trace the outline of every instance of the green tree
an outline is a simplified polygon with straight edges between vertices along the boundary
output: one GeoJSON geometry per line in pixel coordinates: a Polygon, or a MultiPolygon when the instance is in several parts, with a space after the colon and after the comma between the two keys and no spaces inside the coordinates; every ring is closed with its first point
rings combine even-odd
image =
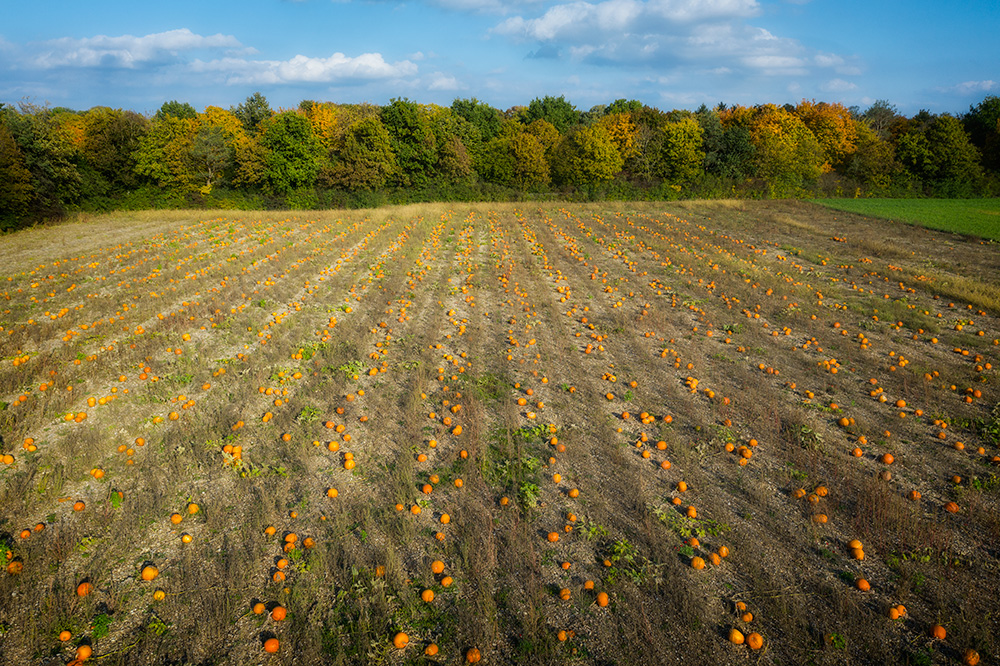
{"type": "Polygon", "coordinates": [[[603,119],[607,114],[607,105],[602,104],[598,104],[593,106],[588,110],[580,114],[579,121],[581,124],[590,125],[603,119]]]}
{"type": "Polygon", "coordinates": [[[393,99],[390,104],[382,109],[381,119],[391,137],[393,150],[399,164],[398,179],[401,186],[424,187],[434,175],[434,169],[437,162],[437,142],[428,117],[417,103],[404,99],[393,99]]]}
{"type": "Polygon", "coordinates": [[[756,151],[751,134],[746,128],[738,126],[725,128],[717,157],[717,171],[719,175],[736,180],[743,180],[752,175],[756,151]]]}
{"type": "Polygon", "coordinates": [[[522,122],[528,124],[539,119],[545,120],[550,123],[562,134],[580,122],[581,114],[564,96],[555,97],[545,96],[546,97],[533,99],[523,113],[522,122]]]}
{"type": "Polygon", "coordinates": [[[206,125],[201,125],[198,129],[191,146],[190,153],[192,172],[198,182],[204,183],[203,188],[209,190],[222,178],[230,162],[230,152],[225,131],[218,126],[206,125]]]}
{"type": "Polygon", "coordinates": [[[920,180],[929,193],[946,196],[976,196],[983,176],[980,153],[970,141],[960,120],[948,114],[936,116],[923,111],[910,119],[896,144],[896,154],[900,162],[910,175],[920,180]]]}
{"type": "Polygon", "coordinates": [[[938,117],[928,130],[927,138],[934,157],[932,179],[948,196],[973,196],[982,179],[981,156],[979,152],[969,139],[960,120],[952,115],[945,114],[938,117]]]}
{"type": "Polygon", "coordinates": [[[473,176],[473,159],[464,141],[474,133],[470,124],[465,118],[453,112],[452,108],[436,105],[427,105],[421,108],[426,116],[435,139],[436,160],[432,172],[434,178],[439,181],[450,183],[468,182],[473,176]]]}
{"type": "Polygon", "coordinates": [[[61,215],[70,206],[78,202],[82,192],[83,180],[78,165],[84,137],[82,119],[72,112],[53,113],[47,108],[29,104],[21,104],[18,111],[7,107],[1,111],[5,124],[21,152],[24,166],[30,172],[34,195],[31,204],[31,214],[38,216],[61,215]],[[78,131],[62,131],[71,118],[78,131]]]}
{"type": "Polygon", "coordinates": [[[640,106],[636,109],[632,102],[625,102],[621,104],[614,102],[610,108],[630,108],[628,116],[635,129],[635,144],[637,151],[634,155],[625,158],[623,172],[626,177],[633,181],[641,183],[651,183],[656,179],[655,172],[659,156],[660,147],[663,136],[663,128],[669,120],[668,114],[649,106],[640,106]]]}
{"type": "Polygon", "coordinates": [[[190,104],[186,102],[182,103],[176,100],[163,103],[155,115],[153,119],[160,120],[169,115],[182,119],[195,119],[198,115],[194,107],[190,104]]]}
{"type": "Polygon", "coordinates": [[[486,143],[500,135],[503,125],[503,116],[500,111],[489,105],[474,98],[469,99],[455,99],[450,107],[452,112],[468,121],[478,132],[478,136],[481,143],[486,143]]]}
{"type": "Polygon", "coordinates": [[[862,119],[878,137],[884,140],[889,138],[890,134],[890,129],[893,124],[899,117],[896,107],[883,98],[875,101],[861,116],[862,119]]]}
{"type": "Polygon", "coordinates": [[[878,194],[888,192],[902,168],[895,157],[895,151],[891,143],[882,139],[874,129],[863,122],[858,124],[856,150],[849,156],[844,166],[843,173],[858,182],[872,193],[878,194]]]}
{"type": "Polygon", "coordinates": [[[1000,171],[1000,97],[991,95],[975,106],[970,108],[969,112],[962,117],[963,124],[972,144],[980,151],[983,159],[983,167],[993,171],[1000,171]]]}
{"type": "Polygon", "coordinates": [[[552,142],[558,139],[558,134],[552,125],[543,120],[539,120],[526,127],[517,122],[508,123],[500,135],[487,144],[486,151],[487,158],[483,175],[485,180],[522,191],[550,183],[550,171],[547,154],[552,142]]]}
{"type": "Polygon", "coordinates": [[[271,118],[274,114],[265,96],[258,91],[247,97],[245,101],[233,109],[232,112],[241,122],[246,132],[253,134],[257,133],[263,129],[263,125],[265,121],[271,118]]]}
{"type": "Polygon", "coordinates": [[[319,160],[322,155],[322,147],[319,141],[313,134],[309,120],[295,111],[287,111],[278,114],[264,124],[260,143],[263,150],[265,170],[263,176],[263,183],[266,190],[273,194],[284,196],[299,188],[313,186],[320,168],[319,160]]]}
{"type": "Polygon", "coordinates": [[[381,189],[396,176],[398,165],[392,149],[391,137],[379,118],[376,115],[354,121],[343,135],[340,147],[336,150],[333,166],[325,170],[321,177],[321,183],[327,186],[338,187],[352,191],[381,189]]]}
{"type": "Polygon", "coordinates": [[[657,163],[657,175],[666,181],[675,184],[689,183],[703,173],[703,165],[705,154],[703,147],[703,130],[693,115],[684,115],[677,120],[666,123],[663,129],[659,159],[657,163]]]}
{"type": "Polygon", "coordinates": [[[607,106],[605,112],[606,114],[629,113],[629,114],[640,111],[644,105],[638,100],[628,100],[621,98],[616,100],[607,106]]]}
{"type": "Polygon", "coordinates": [[[137,185],[135,153],[149,128],[149,121],[144,117],[131,111],[101,107],[95,107],[83,115],[85,136],[82,148],[82,157],[88,167],[94,170],[109,186],[109,194],[114,195],[133,188],[137,185]]]}

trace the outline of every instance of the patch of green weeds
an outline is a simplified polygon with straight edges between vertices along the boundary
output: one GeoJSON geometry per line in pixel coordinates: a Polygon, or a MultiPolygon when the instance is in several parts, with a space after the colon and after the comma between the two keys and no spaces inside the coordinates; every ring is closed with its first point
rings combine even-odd
{"type": "Polygon", "coordinates": [[[711,519],[691,518],[674,510],[672,506],[648,506],[651,512],[672,531],[685,541],[692,537],[703,538],[707,535],[716,536],[727,533],[731,530],[730,525],[711,519]]]}
{"type": "Polygon", "coordinates": [[[345,379],[350,380],[359,375],[364,368],[364,362],[360,360],[354,360],[337,367],[336,371],[344,374],[345,379]]]}
{"type": "Polygon", "coordinates": [[[808,473],[804,472],[800,470],[796,469],[794,463],[788,462],[786,465],[786,472],[790,478],[795,480],[804,481],[808,479],[808,473]]]}
{"type": "Polygon", "coordinates": [[[530,481],[526,481],[520,484],[517,494],[517,501],[524,510],[532,509],[537,506],[539,497],[540,490],[538,485],[530,481]]]}
{"type": "Polygon", "coordinates": [[[622,579],[627,579],[637,585],[643,584],[648,578],[651,564],[647,558],[640,556],[638,548],[626,538],[619,538],[610,544],[607,558],[611,564],[607,571],[605,579],[609,584],[613,584],[622,579]]]}
{"type": "Polygon", "coordinates": [[[107,637],[110,632],[110,626],[112,622],[112,617],[105,613],[99,613],[94,619],[92,625],[92,637],[95,641],[107,637]]]}
{"type": "Polygon", "coordinates": [[[296,418],[297,421],[301,423],[312,423],[319,419],[321,414],[320,410],[312,406],[304,406],[296,418]]]}
{"type": "Polygon", "coordinates": [[[602,525],[591,521],[586,521],[578,528],[578,532],[580,533],[588,540],[602,539],[607,537],[609,533],[608,529],[602,525]]]}
{"type": "Polygon", "coordinates": [[[499,402],[508,395],[508,393],[512,386],[512,382],[507,378],[498,374],[488,372],[466,380],[469,392],[480,401],[487,404],[493,404],[499,402]]]}

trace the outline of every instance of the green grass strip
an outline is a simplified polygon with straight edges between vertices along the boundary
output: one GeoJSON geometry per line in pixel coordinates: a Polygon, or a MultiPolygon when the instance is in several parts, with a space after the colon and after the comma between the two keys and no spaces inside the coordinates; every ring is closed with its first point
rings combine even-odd
{"type": "Polygon", "coordinates": [[[1000,198],[988,199],[831,199],[815,200],[814,203],[838,210],[874,217],[901,221],[937,230],[1000,241],[1000,198]]]}

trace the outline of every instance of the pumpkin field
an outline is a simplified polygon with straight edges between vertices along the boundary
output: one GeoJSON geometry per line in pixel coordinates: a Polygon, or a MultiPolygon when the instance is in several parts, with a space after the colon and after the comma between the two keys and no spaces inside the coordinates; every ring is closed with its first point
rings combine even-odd
{"type": "Polygon", "coordinates": [[[1000,254],[995,243],[788,201],[430,204],[353,211],[115,213],[0,237],[0,662],[7,664],[928,664],[995,663],[1000,653],[1000,254]]]}

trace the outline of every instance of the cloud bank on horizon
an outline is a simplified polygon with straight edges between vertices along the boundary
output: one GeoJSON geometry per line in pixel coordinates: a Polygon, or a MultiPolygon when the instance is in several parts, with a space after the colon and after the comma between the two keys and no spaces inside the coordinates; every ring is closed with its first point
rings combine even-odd
{"type": "Polygon", "coordinates": [[[580,109],[626,97],[662,108],[693,108],[701,104],[791,102],[810,98],[862,106],[885,98],[908,114],[920,108],[959,113],[991,94],[1000,94],[1000,46],[992,36],[1000,23],[1000,8],[974,1],[957,10],[918,0],[903,14],[851,0],[836,4],[798,0],[414,0],[408,3],[371,0],[248,0],[242,4],[175,1],[169,15],[117,1],[99,2],[87,13],[68,0],[14,7],[0,33],[0,102],[28,101],[83,109],[99,104],[150,112],[172,98],[201,106],[236,104],[258,89],[276,106],[290,107],[305,99],[386,104],[394,96],[447,105],[456,97],[476,97],[502,109],[545,95],[564,95],[580,109]]]}

